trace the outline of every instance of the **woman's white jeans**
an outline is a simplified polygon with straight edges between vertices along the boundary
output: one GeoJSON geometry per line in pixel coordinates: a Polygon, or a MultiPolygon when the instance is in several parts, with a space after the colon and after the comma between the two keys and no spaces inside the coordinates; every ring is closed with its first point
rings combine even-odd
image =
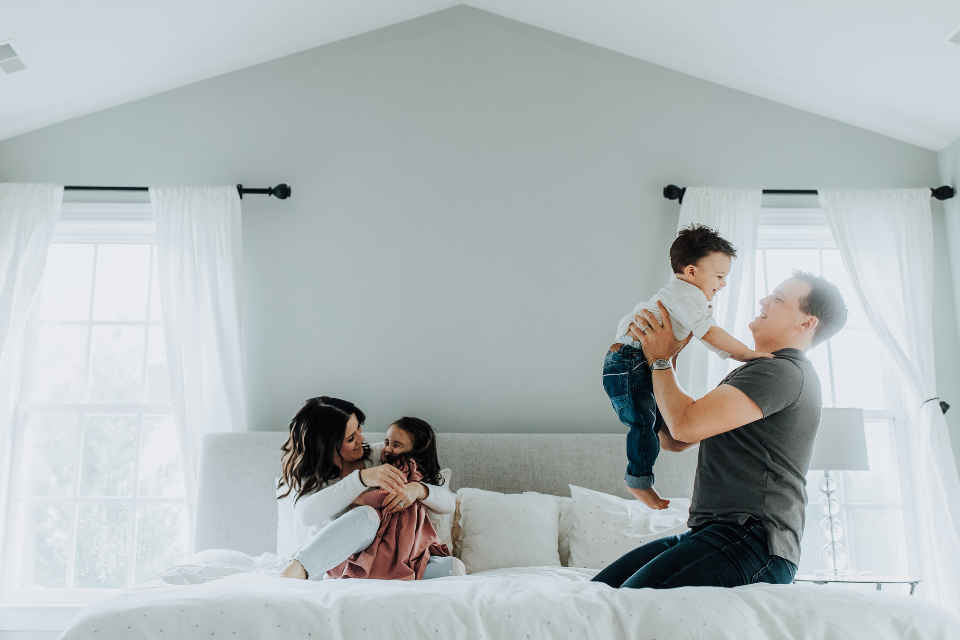
{"type": "MultiPolygon", "coordinates": [[[[351,556],[367,548],[374,540],[380,525],[379,513],[371,506],[361,506],[344,514],[320,530],[297,550],[292,558],[298,561],[305,568],[309,580],[322,580],[327,571],[341,564],[351,556]]],[[[453,557],[430,556],[423,579],[449,576],[453,566],[453,557]]]]}

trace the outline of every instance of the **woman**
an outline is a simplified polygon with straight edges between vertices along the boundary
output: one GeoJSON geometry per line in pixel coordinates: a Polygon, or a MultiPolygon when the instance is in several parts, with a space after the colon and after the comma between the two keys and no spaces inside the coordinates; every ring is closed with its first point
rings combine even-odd
{"type": "MultiPolygon", "coordinates": [[[[405,482],[405,475],[394,466],[380,463],[383,444],[367,445],[361,432],[365,416],[354,404],[340,399],[324,396],[308,400],[291,421],[289,438],[283,446],[283,477],[280,484],[288,489],[281,497],[286,497],[292,490],[296,495],[294,511],[299,521],[310,529],[311,534],[279,575],[283,577],[317,580],[322,579],[325,573],[372,543],[380,525],[380,515],[371,506],[362,506],[361,495],[370,488],[377,487],[393,494],[382,503],[385,515],[410,508],[416,502],[437,513],[454,513],[455,497],[445,486],[420,482],[405,482]]],[[[423,579],[449,575],[454,564],[453,559],[430,557],[423,579]]]]}

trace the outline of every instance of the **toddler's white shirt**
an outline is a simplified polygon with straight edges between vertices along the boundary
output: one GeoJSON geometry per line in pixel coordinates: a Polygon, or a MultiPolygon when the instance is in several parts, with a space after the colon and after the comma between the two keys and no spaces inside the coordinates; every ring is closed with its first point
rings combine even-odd
{"type": "MultiPolygon", "coordinates": [[[[670,316],[674,334],[677,340],[684,340],[692,333],[700,342],[711,326],[717,326],[712,314],[714,309],[702,291],[696,286],[675,276],[672,281],[649,300],[637,304],[632,313],[624,317],[619,323],[617,331],[616,342],[633,345],[634,339],[626,333],[637,314],[642,310],[650,310],[656,317],[658,321],[662,321],[657,301],[662,302],[670,316]]],[[[706,347],[723,359],[731,355],[703,341],[706,347]]]]}

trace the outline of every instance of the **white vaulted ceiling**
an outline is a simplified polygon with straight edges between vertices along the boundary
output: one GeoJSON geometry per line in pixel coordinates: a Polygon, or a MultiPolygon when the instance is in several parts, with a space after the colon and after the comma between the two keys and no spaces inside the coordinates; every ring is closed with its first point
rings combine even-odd
{"type": "MultiPolygon", "coordinates": [[[[960,2],[953,0],[729,0],[474,0],[470,6],[677,70],[694,76],[934,150],[960,138],[960,47],[941,41],[960,21],[960,2]]],[[[15,39],[31,68],[13,75],[0,75],[0,140],[54,123],[461,4],[442,0],[182,0],[51,2],[0,0],[0,42],[15,39]]]]}

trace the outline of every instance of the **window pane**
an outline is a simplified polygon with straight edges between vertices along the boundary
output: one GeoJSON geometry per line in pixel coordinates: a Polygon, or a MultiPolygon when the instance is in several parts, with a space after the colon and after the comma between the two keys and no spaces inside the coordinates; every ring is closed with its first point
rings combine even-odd
{"type": "Polygon", "coordinates": [[[91,341],[90,401],[94,403],[105,403],[118,404],[142,402],[142,381],[145,331],[145,327],[129,326],[93,326],[91,341]]]}
{"type": "Polygon", "coordinates": [[[93,266],[94,246],[75,244],[53,244],[50,248],[43,277],[40,310],[40,321],[74,321],[87,320],[89,316],[93,266]]]}
{"type": "Polygon", "coordinates": [[[32,400],[36,402],[62,403],[81,402],[84,398],[86,371],[87,327],[81,326],[41,325],[39,329],[32,394],[32,400]]]}
{"type": "Polygon", "coordinates": [[[849,313],[846,328],[869,328],[865,314],[844,266],[838,250],[825,250],[823,254],[824,268],[824,277],[838,287],[842,294],[849,313]]]}
{"type": "Polygon", "coordinates": [[[137,559],[135,583],[139,584],[171,564],[175,564],[189,552],[189,536],[190,528],[187,510],[185,504],[154,503],[139,505],[138,512],[137,559]]]}
{"type": "Polygon", "coordinates": [[[21,494],[27,496],[73,496],[75,482],[77,449],[79,445],[79,419],[77,415],[47,415],[29,414],[26,419],[24,435],[22,485],[21,494]]]}
{"type": "Polygon", "coordinates": [[[98,245],[93,313],[94,320],[145,320],[147,309],[147,289],[149,277],[150,245],[118,245],[98,245]]]}
{"type": "Polygon", "coordinates": [[[902,501],[900,473],[892,424],[885,421],[866,421],[865,432],[868,454],[869,471],[840,471],[840,484],[845,502],[898,502],[902,501]]]}
{"type": "Polygon", "coordinates": [[[79,509],[74,581],[73,588],[122,588],[126,586],[130,551],[131,523],[131,506],[126,503],[81,503],[79,509]]]}
{"type": "Polygon", "coordinates": [[[21,554],[21,564],[20,587],[25,589],[40,588],[65,588],[73,503],[65,502],[32,502],[24,505],[24,539],[21,554]]]}
{"type": "Polygon", "coordinates": [[[765,275],[766,273],[764,259],[764,255],[762,250],[757,250],[755,262],[755,290],[758,300],[769,293],[766,288],[765,275]]]}
{"type": "Polygon", "coordinates": [[[172,416],[143,416],[142,441],[140,464],[140,485],[139,493],[141,497],[184,497],[184,482],[178,437],[172,416]]]}
{"type": "Polygon", "coordinates": [[[164,336],[161,327],[150,327],[148,335],[146,402],[149,404],[170,403],[169,380],[165,347],[164,336]]]}
{"type": "Polygon", "coordinates": [[[778,249],[776,250],[767,250],[768,284],[771,290],[775,288],[785,280],[791,277],[794,269],[820,274],[821,269],[820,265],[819,250],[794,250],[778,249]]]}
{"type": "Polygon", "coordinates": [[[907,573],[906,545],[902,510],[898,508],[868,508],[846,507],[843,514],[848,525],[850,541],[848,547],[853,551],[851,569],[870,572],[880,575],[905,577],[907,573]]]}
{"type": "Polygon", "coordinates": [[[134,471],[137,443],[137,418],[133,416],[87,416],[84,421],[80,495],[85,496],[132,496],[134,488],[134,471]]]}
{"type": "Polygon", "coordinates": [[[865,330],[848,330],[844,329],[830,340],[833,357],[833,368],[836,375],[834,382],[836,391],[836,402],[838,407],[854,407],[868,409],[884,409],[883,383],[879,347],[872,332],[865,330]]]}
{"type": "Polygon", "coordinates": [[[812,362],[820,380],[822,395],[822,402],[824,406],[830,407],[834,406],[832,393],[828,346],[824,343],[807,351],[805,355],[812,362]]]}

